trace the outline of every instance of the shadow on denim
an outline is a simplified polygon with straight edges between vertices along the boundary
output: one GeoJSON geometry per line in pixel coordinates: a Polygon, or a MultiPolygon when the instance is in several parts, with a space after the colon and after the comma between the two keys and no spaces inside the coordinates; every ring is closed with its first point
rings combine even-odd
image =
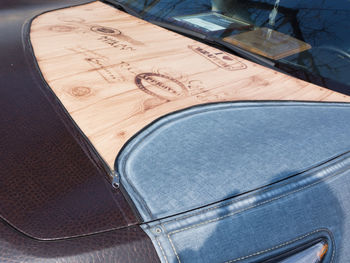
{"type": "MultiPolygon", "coordinates": [[[[337,252],[334,256],[334,262],[346,262],[347,252],[342,248],[350,247],[350,201],[349,197],[350,173],[348,173],[346,182],[338,179],[323,183],[312,189],[289,196],[274,203],[268,203],[231,216],[232,210],[224,207],[218,214],[221,220],[216,223],[215,229],[205,240],[199,248],[195,243],[201,242],[200,237],[205,236],[206,228],[203,226],[193,230],[189,229],[179,240],[183,244],[177,244],[177,238],[175,233],[173,240],[174,246],[182,247],[178,255],[181,262],[261,262],[286,251],[293,249],[324,236],[334,238],[334,240],[328,240],[330,247],[325,263],[330,261],[334,247],[332,242],[336,243],[337,252]],[[290,241],[285,247],[281,245],[290,241]],[[271,251],[263,253],[266,249],[271,251]],[[198,248],[192,250],[192,246],[198,248]],[[278,246],[275,250],[271,248],[278,246]]],[[[252,206],[259,204],[255,202],[252,206]]]]}
{"type": "Polygon", "coordinates": [[[275,183],[266,188],[244,195],[231,198],[236,191],[229,195],[226,200],[216,204],[177,216],[142,225],[153,241],[163,262],[262,262],[270,258],[308,244],[324,237],[330,246],[324,262],[348,262],[346,248],[350,248],[350,153],[327,164],[279,183],[275,183]],[[156,234],[158,228],[163,230],[156,234]]]}

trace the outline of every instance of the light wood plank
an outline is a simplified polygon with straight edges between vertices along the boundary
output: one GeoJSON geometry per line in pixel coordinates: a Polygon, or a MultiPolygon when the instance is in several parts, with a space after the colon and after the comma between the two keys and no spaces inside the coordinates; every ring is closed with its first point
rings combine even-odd
{"type": "Polygon", "coordinates": [[[31,41],[41,70],[46,80],[76,122],[111,168],[118,153],[127,140],[145,126],[157,118],[174,111],[195,105],[209,102],[243,100],[299,100],[322,101],[350,101],[350,97],[317,86],[291,77],[223,52],[133,17],[100,2],[95,2],[85,5],[59,10],[41,15],[33,21],[31,29],[31,41]]]}

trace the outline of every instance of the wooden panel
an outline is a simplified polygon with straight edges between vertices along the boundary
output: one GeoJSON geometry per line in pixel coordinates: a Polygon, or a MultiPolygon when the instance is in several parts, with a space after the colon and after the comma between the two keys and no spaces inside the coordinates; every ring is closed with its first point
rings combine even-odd
{"type": "Polygon", "coordinates": [[[91,141],[101,155],[112,168],[116,155],[128,139],[138,131],[155,119],[168,113],[191,106],[208,102],[242,100],[300,100],[323,101],[350,101],[349,97],[282,74],[163,29],[133,17],[100,2],[95,2],[90,4],[56,11],[44,14],[34,20],[31,29],[31,41],[41,70],[46,80],[76,122],[91,141]]]}

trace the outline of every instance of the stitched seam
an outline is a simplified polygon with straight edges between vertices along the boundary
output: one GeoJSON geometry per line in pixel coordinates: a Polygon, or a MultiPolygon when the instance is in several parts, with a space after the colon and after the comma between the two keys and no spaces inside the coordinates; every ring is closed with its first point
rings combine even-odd
{"type": "Polygon", "coordinates": [[[162,223],[159,224],[163,227],[164,231],[166,234],[172,248],[174,252],[178,262],[181,263],[181,261],[179,255],[178,255],[174,244],[172,239],[171,239],[169,234],[168,233],[167,229],[165,227],[162,223]]]}
{"type": "Polygon", "coordinates": [[[156,242],[157,242],[160,249],[164,258],[166,263],[168,263],[167,257],[159,241],[157,237],[155,237],[156,242]]]}
{"type": "Polygon", "coordinates": [[[179,256],[176,249],[170,236],[170,234],[167,234],[168,239],[172,247],[177,259],[179,263],[181,263],[179,256]]]}
{"type": "Polygon", "coordinates": [[[178,254],[174,244],[169,234],[168,233],[167,229],[165,227],[162,223],[159,224],[163,227],[164,231],[165,232],[170,243],[174,253],[175,253],[175,255],[179,263],[181,263],[180,258],[178,254]]]}
{"type": "MultiPolygon", "coordinates": [[[[178,221],[192,217],[197,215],[202,214],[205,212],[206,212],[230,205],[236,202],[238,202],[247,198],[247,197],[238,198],[238,199],[231,197],[235,199],[229,202],[222,204],[209,208],[202,210],[193,214],[192,214],[178,218],[173,219],[163,223],[165,225],[166,225],[172,222],[178,221]]],[[[271,190],[271,188],[257,192],[259,193],[257,194],[261,194],[267,192],[271,190]]],[[[286,183],[282,185],[279,186],[282,187],[286,185],[290,183],[286,183]]]]}
{"type": "MultiPolygon", "coordinates": [[[[168,221],[163,223],[163,225],[166,225],[172,222],[174,222],[192,217],[197,215],[202,214],[206,212],[230,205],[236,202],[238,202],[242,200],[247,199],[247,197],[237,198],[239,199],[232,197],[234,200],[209,208],[207,208],[198,212],[185,216],[178,218],[172,219],[168,221]]],[[[268,189],[262,190],[256,193],[260,195],[266,192],[273,190],[274,189],[269,188],[268,189]]],[[[316,183],[328,180],[329,175],[324,178],[322,178],[318,181],[316,183]]],[[[279,184],[279,188],[292,183],[288,182],[287,182],[280,185],[279,184]]],[[[318,172],[315,172],[312,176],[316,174],[318,172]]],[[[330,177],[334,176],[336,175],[332,175],[330,177]]],[[[301,178],[300,182],[302,180],[301,178]]]]}
{"type": "Polygon", "coordinates": [[[335,251],[335,246],[334,241],[330,232],[326,229],[319,229],[317,230],[316,230],[307,234],[295,239],[281,244],[268,249],[257,252],[254,253],[249,255],[238,258],[231,260],[223,262],[226,263],[232,263],[240,261],[251,257],[260,255],[279,248],[283,247],[296,242],[300,240],[304,239],[309,236],[322,231],[326,231],[330,236],[330,237],[333,247],[331,262],[333,262],[335,251]]]}
{"type": "MultiPolygon", "coordinates": [[[[244,197],[236,199],[236,198],[232,197],[233,198],[235,199],[229,202],[215,206],[215,207],[208,208],[206,209],[193,214],[185,216],[180,218],[176,218],[168,221],[162,224],[164,224],[165,225],[175,221],[177,221],[201,214],[204,212],[206,212],[230,205],[236,202],[238,202],[242,200],[247,199],[247,197],[244,197]]],[[[260,195],[264,193],[273,190],[270,188],[257,192],[259,193],[256,193],[260,195]]],[[[281,187],[282,187],[291,183],[288,182],[281,185],[278,186],[281,187]]]]}
{"type": "MultiPolygon", "coordinates": [[[[309,188],[322,182],[326,179],[328,179],[336,176],[347,171],[348,169],[344,170],[346,171],[341,171],[331,176],[324,179],[322,179],[312,184],[305,186],[304,187],[291,192],[278,197],[274,198],[253,206],[248,207],[244,209],[231,213],[227,215],[210,220],[188,227],[176,230],[176,231],[169,232],[167,235],[175,254],[179,262],[180,263],[182,263],[181,262],[177,253],[177,251],[170,237],[170,235],[190,229],[203,225],[213,222],[218,221],[224,218],[226,218],[232,216],[241,212],[243,212],[262,205],[273,202],[273,201],[281,199],[285,197],[301,191],[305,189],[309,188]]],[[[332,243],[334,247],[332,255],[331,262],[333,262],[333,260],[335,252],[335,244],[332,238],[332,243]]],[[[166,229],[164,225],[160,224],[162,225],[164,229],[166,229]]],[[[330,233],[327,229],[326,232],[330,233]]],[[[228,263],[230,262],[226,262],[224,263],[228,263]]]]}
{"type": "MultiPolygon", "coordinates": [[[[189,227],[184,228],[169,232],[169,236],[170,235],[187,230],[200,226],[220,220],[234,215],[251,209],[252,208],[258,207],[263,205],[283,198],[288,196],[306,189],[311,187],[324,181],[323,179],[314,183],[293,191],[289,193],[270,199],[258,204],[248,207],[220,217],[205,221],[201,223],[193,225],[189,227]]],[[[331,178],[347,171],[348,169],[344,170],[346,171],[341,171],[327,178],[331,178]]]]}
{"type": "MultiPolygon", "coordinates": [[[[181,262],[176,249],[170,236],[170,235],[190,229],[203,225],[213,222],[218,221],[224,218],[229,217],[234,215],[251,209],[277,200],[281,199],[285,197],[301,191],[323,182],[327,180],[345,172],[349,170],[347,169],[346,169],[339,172],[311,184],[291,192],[275,198],[268,200],[265,201],[259,204],[245,208],[221,217],[216,218],[188,227],[180,229],[167,233],[167,236],[170,243],[177,258],[179,263],[181,263],[181,262]]],[[[331,260],[332,263],[335,253],[335,244],[332,238],[331,239],[334,247],[331,260]]],[[[160,225],[165,229],[166,233],[167,231],[165,227],[164,224],[160,223],[160,225]]],[[[330,231],[326,230],[331,236],[332,237],[330,231]]]]}
{"type": "MultiPolygon", "coordinates": [[[[135,195],[137,196],[136,200],[133,200],[136,198],[132,198],[133,202],[135,203],[140,202],[144,208],[145,208],[147,212],[149,217],[153,218],[153,215],[148,206],[146,202],[141,196],[139,192],[134,185],[135,184],[132,184],[127,176],[124,176],[124,178],[127,182],[129,187],[130,186],[131,187],[135,195]]],[[[125,169],[127,157],[125,160],[122,160],[122,164],[123,173],[126,174],[125,169]]],[[[142,207],[141,208],[141,210],[144,210],[142,207]]],[[[118,175],[121,176],[121,173],[118,175]]]]}
{"type": "MultiPolygon", "coordinates": [[[[153,218],[154,217],[147,204],[143,198],[137,198],[137,200],[136,201],[141,203],[144,208],[145,208],[147,212],[149,217],[153,218]]],[[[138,191],[134,186],[135,185],[131,184],[129,180],[125,177],[124,177],[127,181],[129,186],[131,187],[135,194],[139,197],[141,197],[141,196],[138,191]]],[[[135,203],[136,203],[134,199],[131,200],[135,203]]],[[[141,206],[141,209],[142,210],[145,210],[143,209],[142,208],[141,206]]],[[[136,204],[135,205],[136,207],[136,204]]]]}

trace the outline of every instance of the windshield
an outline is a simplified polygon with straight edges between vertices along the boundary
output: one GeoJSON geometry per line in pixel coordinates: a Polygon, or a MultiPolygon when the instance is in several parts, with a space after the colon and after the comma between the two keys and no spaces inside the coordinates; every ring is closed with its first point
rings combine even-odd
{"type": "Polygon", "coordinates": [[[212,40],[220,41],[273,61],[277,67],[293,75],[326,87],[350,94],[350,0],[310,0],[306,1],[290,0],[160,0],[110,0],[120,3],[137,14],[142,18],[152,22],[157,21],[203,34],[212,40]]]}

